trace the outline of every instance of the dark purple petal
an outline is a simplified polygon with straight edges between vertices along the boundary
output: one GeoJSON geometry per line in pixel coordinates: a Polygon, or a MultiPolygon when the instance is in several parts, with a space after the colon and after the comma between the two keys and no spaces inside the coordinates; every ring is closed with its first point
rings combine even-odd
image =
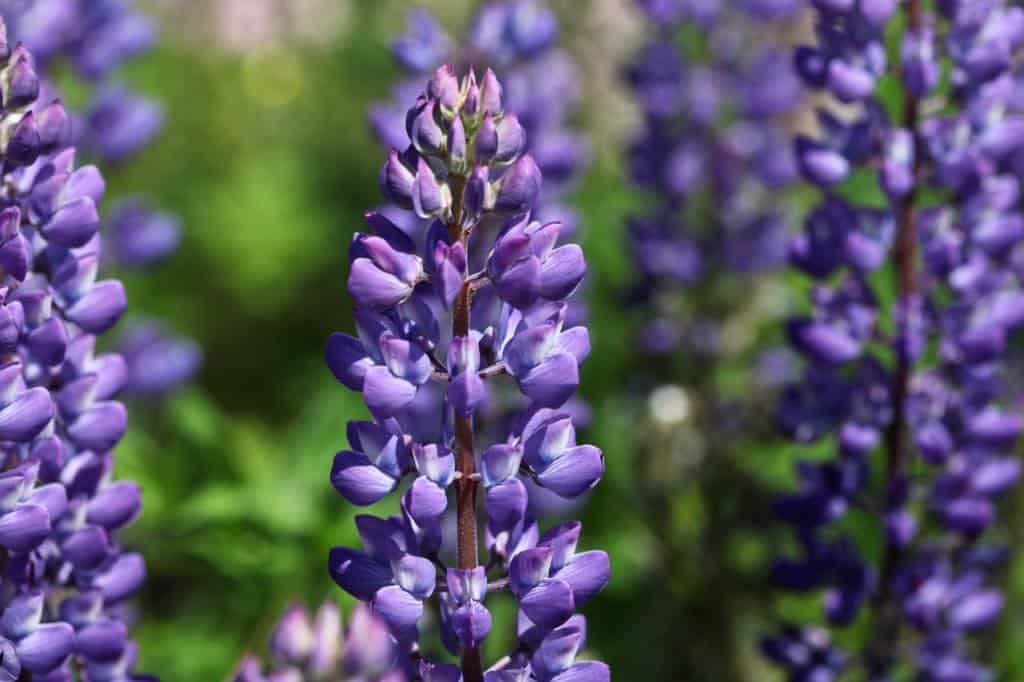
{"type": "Polygon", "coordinates": [[[362,601],[370,601],[376,592],[392,582],[392,572],[390,568],[360,551],[344,547],[335,547],[330,552],[328,567],[332,579],[345,590],[362,601]]]}

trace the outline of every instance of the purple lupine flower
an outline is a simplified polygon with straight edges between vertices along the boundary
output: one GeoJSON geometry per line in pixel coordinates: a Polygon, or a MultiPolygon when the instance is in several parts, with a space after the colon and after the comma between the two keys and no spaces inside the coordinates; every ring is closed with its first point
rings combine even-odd
{"type": "Polygon", "coordinates": [[[287,607],[273,631],[269,639],[270,671],[265,670],[264,662],[251,653],[245,656],[234,673],[234,682],[275,682],[311,680],[364,680],[376,682],[403,682],[408,679],[402,671],[394,667],[394,644],[385,624],[367,606],[357,606],[349,616],[347,629],[343,628],[341,611],[334,602],[327,600],[312,615],[302,603],[293,603],[287,607]]]}
{"type": "MultiPolygon", "coordinates": [[[[569,123],[580,97],[576,66],[569,55],[558,46],[559,26],[555,14],[544,0],[487,0],[472,17],[464,41],[453,41],[434,17],[420,8],[409,12],[406,31],[393,41],[392,52],[401,69],[411,78],[394,87],[392,102],[373,105],[369,120],[378,139],[387,149],[404,149],[411,143],[421,152],[438,144],[439,127],[429,124],[432,112],[422,110],[406,128],[406,109],[432,71],[446,62],[492,68],[501,80],[500,91],[496,91],[496,81],[475,83],[468,100],[467,107],[487,106],[487,99],[500,95],[511,114],[499,118],[483,115],[470,154],[481,164],[467,186],[465,218],[475,220],[485,203],[490,165],[506,166],[518,158],[519,163],[507,171],[494,199],[498,212],[519,213],[526,204],[533,207],[532,217],[547,233],[555,229],[563,240],[575,235],[579,222],[573,211],[564,205],[565,194],[572,191],[587,164],[588,150],[585,140],[569,123]],[[543,192],[536,178],[544,177],[543,192]]],[[[501,439],[503,429],[522,407],[514,392],[497,391],[478,408],[477,421],[490,438],[501,439]]],[[[486,257],[487,253],[457,253],[461,246],[430,238],[438,251],[424,259],[427,271],[441,267],[451,285],[445,290],[450,298],[458,288],[461,259],[486,257]]],[[[400,219],[388,216],[419,244],[429,237],[430,219],[421,211],[400,219]]],[[[396,190],[411,182],[416,169],[406,162],[391,168],[390,180],[396,190]]],[[[516,262],[504,281],[511,287],[535,265],[531,262],[516,262]]],[[[575,299],[568,310],[574,324],[586,316],[585,307],[575,299]]],[[[387,199],[400,205],[416,199],[409,189],[409,199],[386,191],[387,199]]],[[[445,143],[454,149],[462,144],[458,137],[445,143]]],[[[587,409],[578,398],[572,399],[581,413],[587,409]]],[[[419,197],[423,196],[425,177],[420,180],[419,197]]],[[[560,251],[558,257],[573,256],[572,252],[560,251]]],[[[535,228],[524,222],[519,231],[535,228]]],[[[453,151],[453,161],[462,155],[453,151]]],[[[527,290],[525,297],[537,295],[527,290]]]]}
{"type": "Polygon", "coordinates": [[[356,235],[351,245],[349,289],[355,299],[357,336],[335,333],[328,342],[325,361],[341,383],[362,394],[374,421],[349,423],[349,448],[336,454],[330,477],[336,489],[353,505],[370,505],[402,487],[399,513],[386,519],[366,515],[355,518],[364,549],[334,547],[327,562],[331,576],[346,591],[369,604],[386,625],[396,646],[395,662],[411,676],[483,682],[485,676],[479,648],[493,625],[486,601],[492,592],[509,591],[519,600],[518,649],[486,674],[486,679],[610,679],[606,664],[575,661],[584,639],[584,619],[573,612],[606,585],[611,568],[605,551],[576,551],[581,529],[577,521],[559,525],[542,535],[530,513],[527,480],[570,499],[594,487],[605,470],[599,449],[577,443],[572,419],[564,408],[578,385],[579,368],[591,350],[587,330],[567,320],[566,301],[580,285],[586,269],[579,246],[561,243],[561,224],[531,220],[532,209],[541,190],[541,175],[514,114],[506,110],[502,84],[489,69],[479,81],[473,71],[460,80],[453,65],[440,66],[407,116],[410,147],[391,153],[381,173],[382,189],[395,204],[433,222],[425,235],[412,238],[382,213],[367,214],[370,232],[356,235]],[[481,448],[480,413],[502,383],[519,388],[521,407],[505,437],[481,448]],[[432,599],[439,603],[442,642],[462,660],[460,666],[429,662],[417,654],[421,616],[432,599]],[[491,571],[479,564],[476,509],[477,496],[483,496],[491,571]],[[455,532],[444,522],[454,497],[455,532]]]}
{"type": "Polygon", "coordinates": [[[138,648],[130,641],[122,605],[140,586],[146,574],[142,556],[124,551],[116,534],[141,513],[141,490],[135,482],[113,480],[114,448],[125,433],[128,413],[116,397],[125,384],[127,368],[121,355],[94,353],[95,340],[117,322],[127,308],[124,288],[117,279],[98,279],[102,248],[97,208],[106,187],[95,166],[78,166],[64,130],[68,117],[61,104],[41,88],[32,54],[23,47],[7,50],[5,25],[0,22],[3,62],[0,95],[5,104],[0,127],[11,132],[0,147],[6,191],[0,209],[0,262],[4,268],[0,288],[0,433],[4,465],[0,480],[0,534],[6,585],[0,615],[0,668],[9,679],[72,679],[72,667],[91,680],[149,680],[132,672],[138,648]]]}
{"type": "MultiPolygon", "coordinates": [[[[35,87],[43,93],[30,110],[35,131],[18,126],[16,140],[38,132],[40,152],[49,153],[73,144],[109,163],[132,158],[154,141],[164,127],[164,113],[160,103],[131,91],[117,81],[114,73],[123,64],[148,51],[156,39],[155,23],[137,8],[132,0],[14,0],[0,4],[0,11],[9,26],[11,45],[18,41],[33,53],[41,81],[17,77],[15,98],[25,98],[35,87]],[[59,63],[70,62],[76,75],[89,83],[91,96],[84,110],[70,115],[54,100],[59,97],[52,81],[59,63]]],[[[176,217],[150,209],[146,200],[137,197],[125,201],[102,221],[109,246],[106,256],[125,268],[145,268],[168,259],[179,246],[181,228],[176,217]]],[[[150,345],[142,359],[148,364],[129,362],[129,384],[136,395],[159,395],[189,382],[199,370],[201,357],[192,341],[168,336],[163,343],[150,345]],[[173,369],[152,369],[165,364],[173,369]]],[[[100,220],[94,207],[81,200],[57,206],[48,228],[54,239],[79,239],[95,231],[91,223],[100,220]]],[[[14,158],[22,154],[20,141],[11,147],[7,156],[14,158]]],[[[133,355],[128,345],[121,349],[125,355],[133,355]]],[[[49,191],[56,187],[51,179],[49,191]]]]}
{"type": "MultiPolygon", "coordinates": [[[[881,49],[883,36],[898,7],[890,1],[847,3],[818,0],[818,45],[797,50],[796,67],[808,88],[825,90],[847,106],[842,116],[821,110],[821,138],[797,138],[795,148],[804,178],[821,188],[824,196],[790,250],[791,263],[811,277],[831,283],[813,288],[813,314],[790,322],[791,342],[808,364],[804,380],[788,389],[779,410],[786,432],[798,441],[813,441],[834,432],[838,447],[835,461],[800,464],[801,490],[779,499],[778,513],[799,534],[801,555],[775,561],[772,578],[786,590],[825,590],[825,615],[833,626],[846,625],[870,604],[875,620],[860,662],[873,679],[888,679],[897,665],[923,679],[986,680],[992,673],[968,657],[968,637],[995,624],[1003,608],[1003,595],[988,583],[1001,555],[985,534],[996,522],[995,501],[1019,481],[1021,470],[1011,452],[1024,423],[1005,403],[1019,398],[1004,378],[1008,336],[1024,323],[1024,296],[1014,259],[1024,236],[1014,159],[1024,145],[1022,110],[1015,100],[1015,52],[1024,40],[1024,11],[999,0],[980,3],[938,3],[933,11],[917,0],[902,3],[900,64],[886,64],[881,49]],[[878,183],[887,200],[885,208],[859,206],[833,189],[860,167],[878,168],[878,183]],[[865,554],[843,526],[850,509],[864,509],[877,524],[884,543],[878,555],[865,554]],[[875,94],[878,78],[888,72],[901,78],[903,99],[897,112],[888,113],[875,94]],[[922,101],[937,91],[943,53],[953,80],[945,107],[928,114],[922,101]],[[871,273],[885,266],[895,272],[895,298],[886,306],[879,301],[871,273]],[[940,191],[945,200],[921,206],[925,182],[940,191]],[[871,473],[876,450],[885,450],[883,475],[871,473]]],[[[814,636],[822,644],[811,647],[803,631],[789,627],[765,641],[764,652],[794,680],[835,679],[851,657],[834,652],[825,633],[814,636]]]]}
{"type": "Polygon", "coordinates": [[[627,158],[630,177],[635,185],[653,192],[653,206],[645,216],[630,216],[628,230],[632,254],[641,277],[631,301],[643,307],[649,319],[640,333],[644,349],[655,354],[678,351],[685,338],[671,331],[679,327],[706,324],[701,319],[681,319],[675,292],[713,282],[720,273],[753,274],[774,268],[784,263],[786,218],[781,201],[772,198],[795,179],[796,167],[783,139],[781,117],[800,105],[801,87],[778,48],[759,39],[765,19],[786,19],[800,9],[796,2],[748,3],[725,12],[723,3],[674,0],[639,1],[652,33],[626,70],[626,79],[643,115],[643,126],[628,147],[627,158]],[[692,60],[680,49],[676,33],[682,26],[699,26],[711,47],[705,60],[692,60]]]}

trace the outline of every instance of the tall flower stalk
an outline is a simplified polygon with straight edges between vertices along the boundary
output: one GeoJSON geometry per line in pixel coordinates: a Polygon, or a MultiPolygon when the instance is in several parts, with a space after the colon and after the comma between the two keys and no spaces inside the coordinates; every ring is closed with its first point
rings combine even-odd
{"type": "MultiPolygon", "coordinates": [[[[443,63],[453,63],[459,68],[492,68],[502,81],[504,106],[515,113],[525,135],[525,144],[545,180],[531,213],[540,222],[559,221],[561,240],[578,239],[579,221],[575,211],[564,203],[565,196],[574,188],[587,164],[588,148],[582,135],[570,125],[570,119],[576,111],[580,94],[578,68],[569,54],[559,46],[560,28],[556,15],[544,0],[488,0],[479,4],[462,39],[454,40],[428,11],[419,7],[408,12],[406,31],[394,39],[391,53],[406,77],[393,88],[393,101],[376,103],[370,107],[369,118],[374,134],[386,149],[403,149],[410,144],[405,121],[407,103],[417,96],[425,79],[443,63]]],[[[501,438],[527,404],[521,395],[505,386],[494,386],[475,414],[475,425],[487,438],[501,438]]],[[[379,210],[421,245],[432,222],[390,205],[379,210]]],[[[531,510],[539,514],[568,512],[576,502],[562,500],[529,482],[531,510]]],[[[563,408],[575,418],[577,426],[586,426],[590,415],[589,407],[577,395],[563,408]]],[[[570,325],[582,324],[587,313],[579,295],[570,300],[565,317],[570,325]]],[[[487,248],[486,242],[477,242],[473,248],[487,248]]],[[[470,256],[478,259],[486,256],[486,252],[470,256]]]]}
{"type": "Polygon", "coordinates": [[[116,323],[126,308],[125,290],[117,279],[97,280],[102,251],[97,206],[104,192],[104,180],[95,166],[76,166],[70,117],[60,101],[43,96],[32,54],[22,45],[12,46],[0,21],[0,148],[3,188],[0,197],[0,371],[0,562],[4,576],[0,630],[0,678],[8,680],[60,680],[78,677],[99,681],[148,679],[132,673],[138,649],[129,639],[125,602],[141,585],[145,572],[142,556],[122,550],[116,532],[135,518],[140,511],[140,488],[134,481],[113,481],[114,449],[126,430],[127,410],[114,398],[125,383],[126,364],[119,354],[93,352],[98,338],[116,323]]]}
{"type": "Polygon", "coordinates": [[[635,277],[624,303],[631,335],[630,390],[645,399],[631,447],[634,459],[628,489],[644,526],[653,536],[650,587],[646,590],[666,645],[662,657],[644,657],[644,665],[660,667],[660,675],[729,680],[741,676],[743,634],[732,612],[756,610],[765,593],[758,574],[734,559],[734,538],[759,534],[767,501],[744,443],[771,437],[771,418],[760,406],[770,404],[793,357],[781,349],[761,350],[759,334],[766,320],[778,315],[782,285],[774,275],[785,263],[789,217],[788,190],[799,177],[785,127],[803,100],[801,82],[789,68],[789,55],[780,44],[802,13],[801,0],[730,3],[637,0],[645,20],[646,39],[625,68],[625,79],[643,118],[625,153],[628,176],[643,201],[627,219],[628,244],[635,277]],[[683,504],[701,506],[701,521],[678,512],[683,504]],[[661,586],[668,580],[680,585],[674,599],[666,599],[661,586]],[[692,638],[692,623],[700,623],[702,638],[692,638]],[[721,655],[705,655],[710,645],[721,655]],[[729,387],[740,383],[743,393],[729,387]]]}
{"type": "Polygon", "coordinates": [[[502,84],[489,69],[479,82],[472,71],[460,80],[453,65],[439,68],[406,117],[409,148],[392,152],[380,175],[388,200],[431,224],[420,251],[412,238],[379,212],[366,215],[371,232],[353,237],[348,289],[354,298],[358,338],[338,333],[330,338],[325,359],[340,382],[361,393],[374,420],[349,422],[350,448],[336,455],[331,476],[335,488],[352,504],[372,505],[410,478],[397,515],[385,519],[364,515],[355,519],[365,549],[334,548],[329,559],[330,574],[344,590],[373,606],[396,640],[400,663],[426,680],[460,679],[477,682],[486,678],[480,648],[493,623],[484,601],[495,592],[508,592],[518,601],[517,648],[488,668],[486,679],[609,679],[608,667],[596,661],[574,661],[585,641],[585,622],[573,612],[604,587],[609,575],[608,555],[600,550],[577,552],[581,524],[564,522],[541,534],[528,509],[527,479],[564,497],[575,497],[595,486],[605,470],[602,452],[590,445],[577,445],[571,416],[559,410],[575,391],[590,346],[587,328],[566,324],[566,300],[582,281],[586,267],[579,246],[558,244],[561,224],[534,222],[529,215],[542,189],[541,173],[526,147],[526,134],[515,113],[505,110],[502,84]],[[488,383],[510,380],[529,401],[502,442],[479,443],[474,418],[486,397],[488,383]],[[458,665],[429,661],[419,646],[419,622],[426,606],[439,610],[442,642],[460,661],[458,665]],[[451,495],[454,499],[455,533],[442,526],[451,495]],[[487,562],[480,563],[481,500],[487,562]]]}
{"type": "MultiPolygon", "coordinates": [[[[158,138],[165,124],[165,113],[161,104],[132,90],[116,77],[120,67],[150,50],[158,32],[153,20],[137,8],[133,0],[0,0],[0,13],[8,23],[11,41],[24,43],[36,58],[36,67],[42,77],[44,100],[59,97],[55,77],[63,63],[70,64],[78,82],[88,90],[88,101],[83,110],[72,113],[71,139],[79,149],[109,165],[124,163],[139,155],[158,138]]],[[[170,334],[163,322],[151,320],[133,322],[118,348],[127,363],[128,376],[124,390],[137,397],[162,395],[189,382],[199,370],[203,355],[194,341],[170,334]]],[[[152,209],[153,198],[139,195],[122,198],[103,219],[102,229],[108,245],[107,260],[127,270],[144,270],[159,265],[171,257],[180,245],[182,227],[177,215],[152,209]]]]}
{"type": "Polygon", "coordinates": [[[1015,53],[1024,41],[1024,12],[1001,1],[924,3],[919,0],[842,2],[817,0],[819,45],[798,49],[795,64],[805,82],[849,106],[844,113],[820,111],[820,137],[798,137],[795,147],[804,177],[821,188],[824,196],[790,251],[794,265],[821,282],[812,289],[813,312],[789,323],[792,345],[808,360],[804,381],[790,388],[779,410],[783,426],[796,441],[813,442],[835,432],[838,458],[799,464],[800,491],[779,500],[778,513],[798,530],[800,556],[777,561],[773,573],[778,584],[794,590],[824,590],[824,612],[831,626],[844,626],[861,617],[871,622],[866,642],[856,655],[839,651],[825,629],[790,626],[764,642],[766,654],[789,671],[790,679],[832,679],[858,667],[875,681],[912,671],[920,680],[990,680],[985,664],[971,660],[971,637],[999,619],[1004,597],[988,581],[1005,553],[991,541],[996,499],[1020,479],[1020,463],[1011,455],[1023,420],[1003,404],[1018,397],[1003,376],[1008,336],[1024,323],[1024,301],[1019,268],[1024,219],[1019,211],[1019,180],[1012,174],[1024,139],[1024,119],[1013,113],[1015,53]],[[847,519],[861,515],[878,527],[880,550],[870,551],[847,519]],[[853,176],[876,173],[883,201],[865,206],[853,176]],[[882,37],[891,22],[900,22],[899,64],[889,65],[882,37]],[[887,110],[878,94],[887,75],[898,84],[898,96],[887,110]],[[939,87],[942,70],[949,71],[949,87],[939,87]]]}

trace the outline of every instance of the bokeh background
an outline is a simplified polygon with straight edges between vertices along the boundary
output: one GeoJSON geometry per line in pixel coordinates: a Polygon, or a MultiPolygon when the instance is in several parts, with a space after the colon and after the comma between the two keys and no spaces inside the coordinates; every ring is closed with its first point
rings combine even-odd
{"type": "MultiPolygon", "coordinates": [[[[261,649],[278,613],[293,598],[315,603],[327,595],[351,606],[324,570],[329,547],[356,542],[351,509],[331,488],[327,475],[334,452],[345,445],[344,424],[363,413],[362,402],[333,379],[321,360],[325,339],[333,330],[350,330],[346,250],[363,212],[379,201],[376,176],[383,157],[365,122],[368,104],[386,98],[399,74],[387,49],[410,4],[399,0],[154,0],[140,3],[160,19],[162,35],[157,50],[125,68],[124,78],[165,104],[169,124],[160,141],[130,164],[105,170],[113,196],[145,190],[184,220],[185,236],[180,254],[154,272],[127,277],[131,311],[155,314],[202,344],[206,366],[195,384],[158,403],[133,404],[129,433],[119,450],[119,476],[138,480],[144,487],[144,513],[125,540],[147,556],[149,579],[138,601],[142,665],[168,681],[225,679],[244,651],[261,649]]],[[[563,20],[563,42],[583,68],[584,105],[574,123],[592,139],[591,166],[571,198],[582,217],[594,351],[584,370],[582,392],[595,412],[585,438],[603,448],[608,463],[606,480],[581,508],[587,546],[605,548],[612,556],[613,580],[606,592],[587,607],[590,649],[611,664],[617,680],[771,681],[776,675],[757,658],[757,637],[776,614],[814,617],[815,600],[777,597],[765,585],[766,562],[790,539],[771,523],[771,492],[790,486],[796,451],[766,428],[752,429],[742,442],[722,449],[701,426],[701,406],[692,386],[713,390],[724,405],[742,397],[750,423],[768,424],[773,391],[755,392],[750,368],[782,339],[779,318],[801,299],[801,282],[769,275],[752,288],[738,281],[692,295],[731,302],[725,327],[729,350],[711,370],[682,356],[656,367],[634,350],[638,314],[629,295],[634,276],[625,245],[625,217],[646,201],[624,178],[621,147],[638,121],[620,81],[622,65],[643,31],[628,0],[554,0],[563,20]]],[[[1024,569],[1011,567],[1010,598],[1000,635],[985,644],[996,650],[1003,680],[1024,679],[1024,569]]],[[[456,35],[473,9],[469,0],[424,1],[456,35]]],[[[1020,500],[1006,511],[1011,542],[1020,537],[1020,500]]]]}

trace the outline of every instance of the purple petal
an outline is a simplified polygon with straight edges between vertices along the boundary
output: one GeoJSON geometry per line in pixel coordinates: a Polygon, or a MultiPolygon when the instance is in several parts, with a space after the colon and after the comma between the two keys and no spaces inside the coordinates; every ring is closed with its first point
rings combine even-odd
{"type": "Polygon", "coordinates": [[[524,518],[528,501],[528,496],[525,486],[516,477],[503,483],[493,486],[487,492],[485,507],[489,522],[499,529],[511,529],[524,518]]]}
{"type": "Polygon", "coordinates": [[[131,553],[122,555],[108,568],[93,580],[93,585],[101,590],[107,604],[113,604],[130,596],[138,590],[145,578],[146,573],[144,560],[140,554],[131,553]]]}
{"type": "Polygon", "coordinates": [[[27,442],[34,438],[53,417],[55,412],[54,405],[49,393],[45,388],[36,387],[22,393],[10,404],[0,410],[0,440],[20,442],[27,442]]]}
{"type": "Polygon", "coordinates": [[[127,630],[124,623],[116,621],[105,621],[89,625],[82,629],[76,634],[75,651],[91,661],[108,662],[120,658],[124,652],[127,638],[127,630]]]}
{"type": "Polygon", "coordinates": [[[491,629],[492,623],[492,617],[488,610],[479,601],[469,601],[454,611],[451,616],[451,627],[462,644],[467,647],[476,647],[480,645],[491,629]]]}
{"type": "Polygon", "coordinates": [[[396,488],[398,481],[374,465],[364,454],[348,451],[341,451],[336,454],[332,465],[331,482],[340,494],[353,504],[364,506],[377,502],[396,488]]]}
{"type": "Polygon", "coordinates": [[[579,385],[578,364],[575,357],[567,353],[558,353],[548,357],[544,362],[530,370],[527,374],[519,379],[519,384],[524,394],[540,406],[554,408],[561,406],[568,400],[579,385]]]}
{"type": "Polygon", "coordinates": [[[398,413],[415,398],[417,390],[414,384],[394,376],[385,366],[373,366],[367,370],[364,379],[363,393],[367,406],[377,417],[389,417],[398,413]]]}
{"type": "Polygon", "coordinates": [[[569,584],[572,589],[576,607],[580,607],[607,585],[610,577],[610,563],[608,554],[604,551],[594,550],[577,554],[553,576],[569,584]]]}
{"type": "Polygon", "coordinates": [[[23,553],[35,548],[48,536],[51,528],[51,521],[50,516],[45,507],[35,504],[23,504],[0,517],[0,545],[15,553],[23,553]]]}
{"type": "Polygon", "coordinates": [[[344,547],[335,547],[330,550],[328,568],[332,579],[345,590],[362,601],[370,601],[376,592],[392,582],[392,572],[388,566],[379,562],[360,551],[344,547]]]}
{"type": "Polygon", "coordinates": [[[414,642],[418,637],[417,623],[423,612],[423,603],[408,592],[396,585],[391,585],[378,590],[372,601],[372,608],[388,626],[392,634],[402,644],[414,642]]]}
{"type": "Polygon", "coordinates": [[[87,570],[97,568],[113,549],[105,529],[99,526],[87,526],[74,532],[65,539],[61,545],[63,556],[76,567],[87,570]]]}
{"type": "Polygon", "coordinates": [[[521,597],[543,580],[549,577],[551,565],[552,551],[550,547],[535,547],[518,552],[513,558],[509,567],[509,586],[513,594],[521,597]]]}
{"type": "Polygon", "coordinates": [[[590,445],[581,445],[565,451],[557,459],[538,473],[538,481],[544,487],[565,498],[574,498],[591,489],[603,475],[605,467],[603,455],[599,449],[590,445]]]}
{"type": "Polygon", "coordinates": [[[75,642],[75,634],[73,628],[66,623],[57,622],[44,624],[16,644],[16,652],[19,660],[24,668],[35,675],[43,675],[52,671],[61,665],[71,653],[75,642]]]}
{"type": "Polygon", "coordinates": [[[412,292],[412,286],[393,275],[382,270],[368,258],[357,258],[351,265],[347,288],[358,304],[376,308],[386,308],[394,306],[409,296],[412,292]]]}
{"type": "Polygon", "coordinates": [[[582,250],[577,244],[569,244],[553,250],[544,263],[540,273],[540,295],[549,300],[561,300],[570,296],[582,280],[586,273],[586,265],[582,250]]]}
{"type": "Polygon", "coordinates": [[[374,364],[367,354],[362,344],[359,340],[348,335],[335,332],[329,337],[324,355],[326,363],[333,374],[342,384],[355,391],[362,391],[364,378],[367,371],[374,364]]]}
{"type": "Polygon", "coordinates": [[[526,616],[534,623],[541,628],[549,630],[561,625],[572,615],[574,608],[574,602],[571,588],[566,582],[555,579],[549,579],[543,581],[522,597],[521,607],[526,616]]]}
{"type": "Polygon", "coordinates": [[[116,481],[101,488],[87,506],[86,517],[88,522],[100,525],[112,530],[128,524],[138,515],[141,508],[141,487],[133,481],[116,481]]]}
{"type": "Polygon", "coordinates": [[[445,490],[427,478],[422,476],[417,478],[403,496],[402,501],[402,507],[419,526],[428,526],[437,522],[447,508],[447,497],[445,490]]]}
{"type": "Polygon", "coordinates": [[[437,578],[437,569],[433,562],[426,558],[407,554],[391,564],[396,584],[419,600],[425,600],[434,592],[437,578]]]}
{"type": "Polygon", "coordinates": [[[1002,613],[1004,602],[1002,594],[996,590],[985,590],[974,593],[955,604],[949,609],[948,616],[949,623],[953,628],[974,631],[987,628],[997,620],[1002,613]]]}
{"type": "Polygon", "coordinates": [[[113,326],[120,318],[127,306],[127,300],[123,285],[118,280],[107,280],[94,284],[84,296],[73,303],[66,311],[66,317],[90,334],[101,334],[113,326]]]}
{"type": "Polygon", "coordinates": [[[101,452],[105,452],[111,449],[123,436],[127,427],[127,411],[123,404],[115,401],[108,401],[95,404],[77,418],[67,428],[68,434],[72,441],[81,448],[101,452]]]}

